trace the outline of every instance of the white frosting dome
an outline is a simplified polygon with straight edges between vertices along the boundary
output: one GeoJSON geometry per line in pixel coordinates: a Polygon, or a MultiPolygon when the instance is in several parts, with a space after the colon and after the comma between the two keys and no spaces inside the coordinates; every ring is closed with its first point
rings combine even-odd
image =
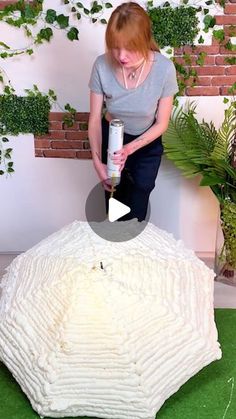
{"type": "MultiPolygon", "coordinates": [[[[190,251],[186,249],[181,241],[177,241],[169,234],[149,223],[144,231],[134,239],[117,243],[109,242],[97,236],[86,222],[75,221],[16,258],[8,268],[0,286],[0,358],[10,370],[28,397],[34,409],[42,416],[58,417],[69,416],[88,416],[111,419],[153,419],[165,400],[193,375],[211,362],[221,357],[213,311],[213,289],[214,273],[190,251]]],[[[127,232],[137,227],[137,221],[127,221],[127,232]]],[[[104,221],[104,228],[110,228],[108,223],[104,221]]]]}

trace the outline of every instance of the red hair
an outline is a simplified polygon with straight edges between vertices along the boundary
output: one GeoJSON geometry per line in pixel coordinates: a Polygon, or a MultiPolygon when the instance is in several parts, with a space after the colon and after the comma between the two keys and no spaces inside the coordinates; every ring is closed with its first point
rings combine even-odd
{"type": "Polygon", "coordinates": [[[111,50],[117,48],[123,48],[141,53],[147,60],[150,49],[153,51],[158,51],[158,47],[152,36],[151,21],[148,15],[140,5],[134,2],[128,2],[120,5],[113,11],[109,20],[106,31],[105,38],[108,54],[111,55],[111,50]]]}

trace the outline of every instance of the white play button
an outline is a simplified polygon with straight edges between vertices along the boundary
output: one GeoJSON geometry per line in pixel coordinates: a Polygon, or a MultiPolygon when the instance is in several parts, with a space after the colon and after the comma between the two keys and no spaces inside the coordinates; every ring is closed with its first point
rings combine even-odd
{"type": "Polygon", "coordinates": [[[132,210],[126,205],[113,198],[110,198],[109,201],[108,218],[110,222],[113,222],[117,220],[123,216],[127,214],[132,210]]]}
{"type": "MultiPolygon", "coordinates": [[[[150,205],[148,205],[148,209],[145,221],[139,222],[137,218],[134,218],[132,210],[128,206],[128,201],[120,202],[118,194],[113,197],[108,194],[108,200],[104,201],[104,182],[99,182],[90,192],[87,198],[85,208],[86,218],[92,230],[100,237],[110,242],[126,242],[133,239],[140,234],[141,234],[147,225],[150,217],[150,205]]],[[[111,179],[107,179],[108,184],[111,179]]]]}

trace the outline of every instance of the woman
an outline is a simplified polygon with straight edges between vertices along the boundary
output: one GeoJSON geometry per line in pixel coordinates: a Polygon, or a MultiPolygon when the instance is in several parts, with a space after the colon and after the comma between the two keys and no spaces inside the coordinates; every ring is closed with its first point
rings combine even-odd
{"type": "Polygon", "coordinates": [[[172,62],[158,52],[158,48],[151,34],[151,23],[148,15],[141,6],[133,2],[120,4],[113,12],[109,20],[106,32],[106,53],[98,57],[94,64],[89,84],[90,90],[90,103],[89,136],[94,166],[105,190],[107,210],[108,208],[108,200],[111,189],[107,174],[107,158],[109,121],[114,118],[121,119],[124,123],[125,134],[123,148],[113,155],[114,163],[120,166],[121,174],[120,184],[116,187],[115,198],[131,208],[131,212],[121,220],[135,218],[141,221],[145,219],[148,205],[149,196],[154,187],[163,151],[161,135],[166,131],[171,113],[174,94],[178,91],[175,68],[172,62]],[[104,117],[101,119],[104,100],[106,109],[104,117]]]}

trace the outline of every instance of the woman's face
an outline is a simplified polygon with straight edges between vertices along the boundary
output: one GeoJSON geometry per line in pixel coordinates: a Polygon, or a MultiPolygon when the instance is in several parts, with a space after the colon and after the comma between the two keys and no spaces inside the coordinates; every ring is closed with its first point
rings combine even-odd
{"type": "Polygon", "coordinates": [[[138,64],[143,60],[143,56],[140,52],[134,51],[129,50],[124,48],[114,48],[113,50],[112,48],[112,53],[113,57],[118,63],[126,68],[130,68],[134,67],[138,64]]]}

